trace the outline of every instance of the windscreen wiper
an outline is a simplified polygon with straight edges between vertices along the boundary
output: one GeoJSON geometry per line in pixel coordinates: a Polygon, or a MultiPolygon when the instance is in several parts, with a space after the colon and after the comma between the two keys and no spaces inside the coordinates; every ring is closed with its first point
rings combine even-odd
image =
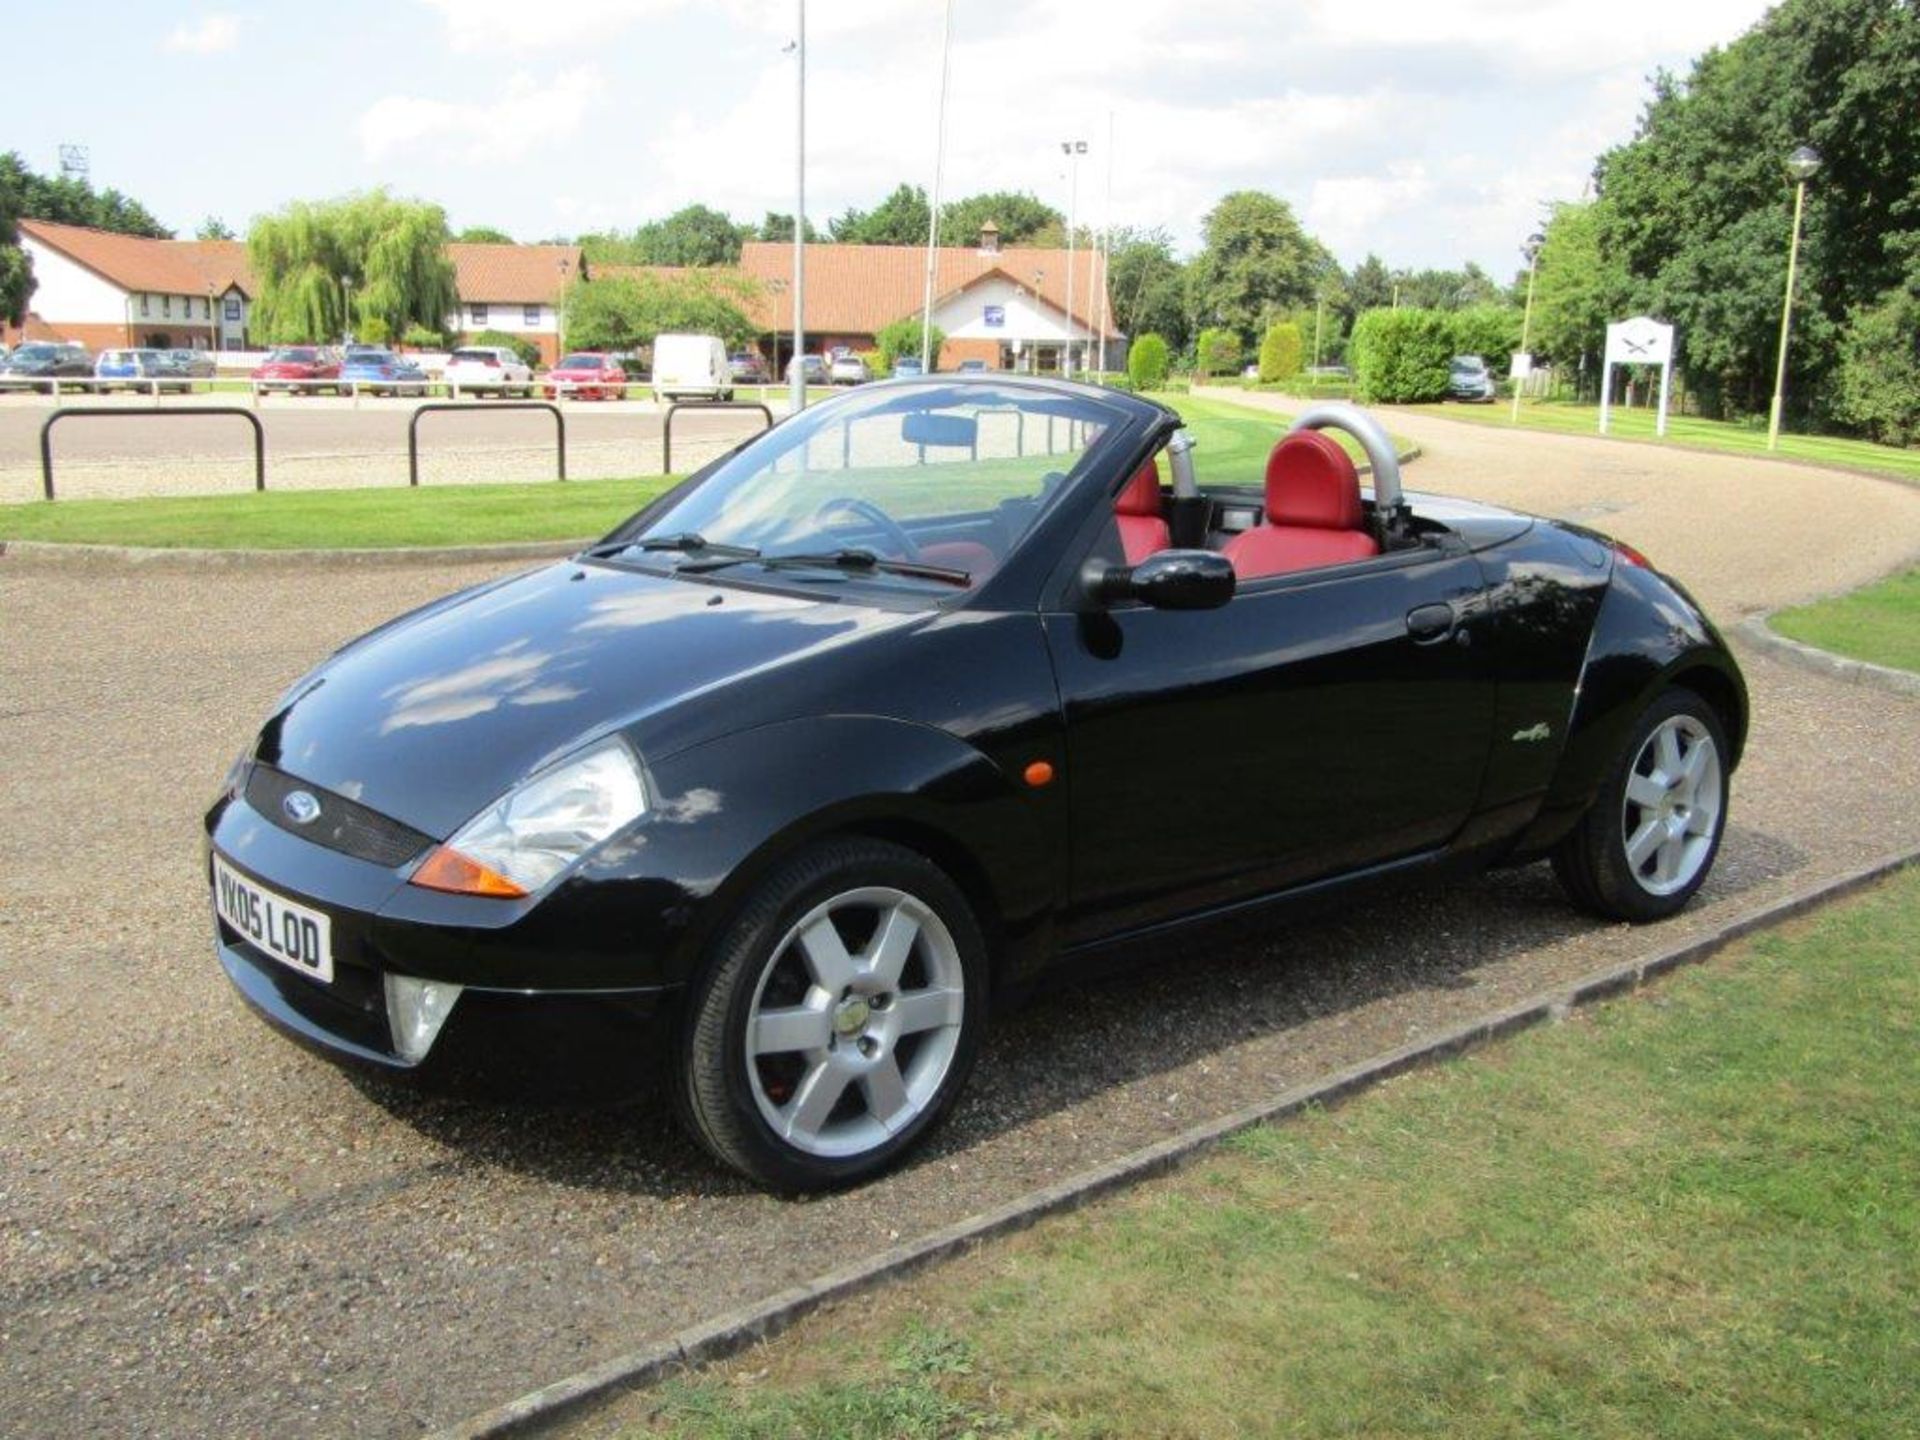
{"type": "Polygon", "coordinates": [[[773,555],[723,556],[710,560],[693,560],[676,568],[682,573],[703,573],[750,561],[769,569],[814,568],[832,568],[847,571],[877,572],[927,579],[962,586],[971,584],[970,571],[915,561],[884,558],[864,548],[850,547],[828,551],[783,553],[773,555]]]}
{"type": "Polygon", "coordinates": [[[609,558],[635,548],[648,552],[668,551],[743,559],[755,558],[760,554],[756,548],[709,541],[697,532],[687,531],[661,536],[651,536],[636,540],[608,541],[582,552],[590,558],[609,558]]]}

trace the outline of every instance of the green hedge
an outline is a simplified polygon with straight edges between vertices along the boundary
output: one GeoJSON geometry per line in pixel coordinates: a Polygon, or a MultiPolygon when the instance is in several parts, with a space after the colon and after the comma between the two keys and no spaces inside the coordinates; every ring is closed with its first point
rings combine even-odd
{"type": "Polygon", "coordinates": [[[1169,372],[1170,360],[1168,342],[1157,333],[1148,332],[1136,338],[1130,347],[1128,357],[1128,374],[1135,388],[1142,391],[1154,390],[1164,385],[1169,372]]]}
{"type": "Polygon", "coordinates": [[[1269,326],[1263,338],[1258,360],[1258,379],[1265,384],[1289,380],[1301,372],[1303,357],[1303,341],[1299,325],[1283,322],[1269,326]]]}
{"type": "Polygon", "coordinates": [[[1239,336],[1230,330],[1222,328],[1210,328],[1202,331],[1196,342],[1196,370],[1201,376],[1234,375],[1240,372],[1242,348],[1239,336]]]}
{"type": "Polygon", "coordinates": [[[484,348],[506,348],[515,353],[523,364],[534,366],[539,362],[540,353],[537,345],[521,336],[508,332],[489,329],[473,335],[461,343],[484,348]]]}
{"type": "Polygon", "coordinates": [[[1444,399],[1448,392],[1450,361],[1456,352],[1454,316],[1444,311],[1404,308],[1373,310],[1361,316],[1354,329],[1351,346],[1355,396],[1364,403],[1414,403],[1444,399]]]}

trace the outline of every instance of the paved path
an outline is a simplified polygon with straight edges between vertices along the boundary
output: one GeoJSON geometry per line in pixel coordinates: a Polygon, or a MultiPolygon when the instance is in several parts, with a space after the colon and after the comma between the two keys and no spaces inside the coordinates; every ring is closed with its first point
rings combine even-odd
{"type": "MultiPolygon", "coordinates": [[[[908,1170],[850,1194],[799,1204],[755,1194],[701,1162],[653,1100],[621,1097],[583,1040],[573,1061],[495,1098],[441,1096],[351,1077],[273,1037],[230,996],[209,951],[197,816],[252,724],[288,680],[353,632],[485,570],[61,572],[0,562],[0,1234],[0,1435],[407,1435],[998,1202],[1283,1087],[1691,931],[1920,837],[1920,705],[1748,658],[1757,717],[1720,866],[1696,905],[1657,934],[1589,924],[1563,905],[1544,866],[1398,895],[1199,959],[1173,951],[1135,975],[1042,1001],[998,1025],[956,1119],[908,1170]]],[[[1768,605],[1887,566],[1889,530],[1920,525],[1920,494],[1845,477],[1631,446],[1619,455],[1558,437],[1513,436],[1412,419],[1397,426],[1433,447],[1417,483],[1492,494],[1500,487],[1615,509],[1604,518],[1723,606],[1768,605]],[[1797,501],[1785,517],[1719,510],[1750,478],[1797,501]],[[1668,506],[1674,488],[1696,491],[1694,507],[1668,506]]]]}

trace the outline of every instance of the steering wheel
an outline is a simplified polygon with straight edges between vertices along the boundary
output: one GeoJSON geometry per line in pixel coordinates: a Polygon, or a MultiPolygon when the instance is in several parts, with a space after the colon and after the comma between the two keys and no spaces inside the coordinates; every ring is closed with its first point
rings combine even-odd
{"type": "Polygon", "coordinates": [[[814,519],[818,520],[834,511],[843,510],[856,515],[881,531],[889,541],[897,544],[904,559],[917,561],[920,557],[920,549],[910,534],[899,523],[869,500],[851,496],[839,496],[828,499],[816,510],[814,519]]]}

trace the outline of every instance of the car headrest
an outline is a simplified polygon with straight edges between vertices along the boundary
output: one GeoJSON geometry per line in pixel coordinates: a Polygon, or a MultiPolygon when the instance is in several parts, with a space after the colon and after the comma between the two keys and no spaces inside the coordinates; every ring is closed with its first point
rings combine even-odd
{"type": "Polygon", "coordinates": [[[1365,525],[1356,466],[1345,450],[1331,437],[1317,430],[1300,430],[1285,435],[1271,451],[1266,470],[1266,506],[1268,523],[1314,529],[1359,530],[1365,525]]]}
{"type": "Polygon", "coordinates": [[[1147,461],[1119,493],[1114,502],[1115,514],[1134,516],[1158,516],[1162,513],[1157,455],[1147,461]]]}

